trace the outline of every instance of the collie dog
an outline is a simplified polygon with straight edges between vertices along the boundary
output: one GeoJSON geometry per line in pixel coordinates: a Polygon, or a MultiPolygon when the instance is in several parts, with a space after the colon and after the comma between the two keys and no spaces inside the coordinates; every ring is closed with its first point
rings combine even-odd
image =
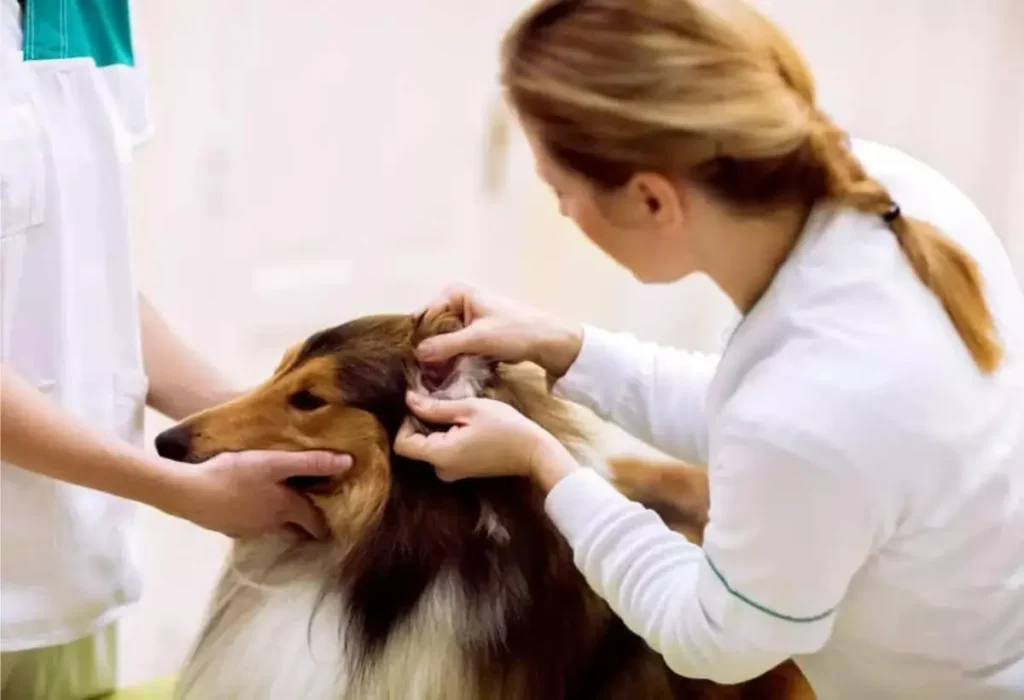
{"type": "MultiPolygon", "coordinates": [[[[530,365],[511,366],[465,356],[440,366],[421,367],[413,349],[423,338],[462,327],[459,318],[444,312],[428,316],[387,315],[361,318],[316,334],[288,352],[270,379],[241,398],[186,419],[157,438],[157,451],[185,462],[199,462],[224,451],[317,449],[353,454],[355,467],[340,479],[294,480],[325,514],[332,535],[323,542],[288,533],[235,543],[193,649],[180,675],[177,696],[192,700],[722,700],[808,697],[806,683],[790,662],[748,683],[726,687],[678,676],[591,591],[573,563],[572,552],[544,514],[544,494],[526,478],[500,478],[442,483],[429,466],[395,456],[391,443],[408,412],[404,401],[407,388],[446,398],[485,396],[510,403],[581,456],[588,438],[569,406],[550,395],[544,376],[530,365]]],[[[704,475],[696,468],[651,466],[634,461],[618,463],[617,479],[628,494],[660,492],[666,477],[679,497],[665,507],[665,518],[691,537],[700,538],[706,506],[704,475]]]]}

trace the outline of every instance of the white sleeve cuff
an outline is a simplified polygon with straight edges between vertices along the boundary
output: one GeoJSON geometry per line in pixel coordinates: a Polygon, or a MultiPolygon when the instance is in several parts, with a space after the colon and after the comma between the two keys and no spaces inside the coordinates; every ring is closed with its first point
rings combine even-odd
{"type": "Polygon", "coordinates": [[[613,333],[589,326],[584,326],[581,349],[576,359],[565,375],[552,385],[552,392],[558,397],[593,407],[614,405],[610,397],[598,396],[605,388],[617,384],[611,378],[621,374],[625,362],[621,356],[623,352],[621,344],[613,333]]]}
{"type": "Polygon", "coordinates": [[[572,547],[576,547],[580,539],[588,530],[596,518],[610,506],[617,503],[627,503],[627,499],[593,469],[584,467],[576,470],[557,483],[546,498],[545,509],[550,518],[572,547]]]}

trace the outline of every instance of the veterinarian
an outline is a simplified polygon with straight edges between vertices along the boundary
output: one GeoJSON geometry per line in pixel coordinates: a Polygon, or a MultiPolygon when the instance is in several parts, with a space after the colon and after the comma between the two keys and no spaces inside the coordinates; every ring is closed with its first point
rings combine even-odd
{"type": "Polygon", "coordinates": [[[627,500],[540,429],[507,406],[482,399],[448,402],[410,397],[410,408],[423,419],[455,427],[426,437],[402,430],[396,450],[433,463],[442,479],[529,473],[549,492],[546,507],[591,585],[679,674],[729,683],[750,679],[793,656],[822,700],[1005,700],[1024,697],[1024,303],[1006,252],[980,211],[942,175],[894,149],[871,143],[852,143],[816,105],[812,78],[795,48],[769,22],[738,1],[546,0],[525,13],[505,38],[502,83],[532,145],[539,173],[557,193],[561,208],[595,244],[646,283],[672,282],[699,270],[710,276],[744,314],[720,358],[678,351],[592,328],[563,325],[541,314],[471,290],[454,291],[439,303],[464,313],[466,329],[422,344],[422,361],[435,362],[462,353],[537,362],[558,380],[554,388],[680,459],[708,465],[712,506],[702,549],[667,529],[655,514],[627,500]]]}
{"type": "Polygon", "coordinates": [[[0,0],[0,209],[2,285],[2,485],[2,633],[2,695],[13,698],[86,698],[112,690],[116,682],[116,620],[140,595],[139,570],[130,540],[132,501],[140,501],[226,534],[252,534],[294,523],[318,534],[322,525],[311,504],[279,483],[291,475],[338,472],[350,461],[319,454],[249,454],[225,456],[190,468],[154,457],[141,449],[144,402],[175,419],[231,398],[235,392],[219,374],[182,345],[138,291],[131,269],[126,197],[131,149],[150,133],[127,1],[51,2],[0,0]]]}

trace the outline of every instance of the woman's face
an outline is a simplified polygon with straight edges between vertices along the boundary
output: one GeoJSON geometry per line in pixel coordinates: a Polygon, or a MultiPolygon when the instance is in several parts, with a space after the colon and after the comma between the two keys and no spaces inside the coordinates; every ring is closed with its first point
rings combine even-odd
{"type": "Polygon", "coordinates": [[[634,176],[630,182],[616,191],[603,191],[581,175],[563,168],[552,159],[541,144],[527,131],[528,139],[535,158],[538,175],[551,187],[557,197],[561,214],[571,218],[588,239],[617,262],[630,270],[637,279],[645,283],[658,283],[678,280],[696,269],[684,229],[680,194],[675,185],[660,175],[645,173],[634,176]]]}

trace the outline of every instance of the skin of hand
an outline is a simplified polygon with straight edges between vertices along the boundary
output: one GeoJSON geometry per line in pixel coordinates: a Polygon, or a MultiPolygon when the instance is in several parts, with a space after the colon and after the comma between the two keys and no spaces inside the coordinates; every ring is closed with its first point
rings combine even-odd
{"type": "Polygon", "coordinates": [[[461,330],[432,337],[423,341],[417,349],[418,358],[426,362],[441,362],[460,354],[485,356],[496,360],[513,363],[528,361],[538,364],[552,377],[561,377],[566,373],[581,351],[583,328],[562,322],[553,317],[511,300],[487,294],[465,286],[456,286],[448,289],[427,308],[428,312],[446,310],[460,315],[465,325],[461,330]]]}
{"type": "Polygon", "coordinates": [[[315,538],[325,538],[329,533],[323,515],[306,496],[285,485],[285,480],[295,476],[334,477],[342,475],[352,466],[352,456],[323,452],[273,452],[252,451],[222,454],[198,465],[176,465],[178,471],[188,470],[171,480],[181,485],[175,490],[180,497],[172,500],[168,510],[201,526],[237,538],[253,537],[289,526],[296,526],[315,538]]]}
{"type": "Polygon", "coordinates": [[[476,477],[529,476],[548,491],[564,477],[580,467],[568,450],[549,433],[507,404],[490,399],[476,398],[457,400],[440,400],[409,393],[406,400],[412,413],[430,424],[450,426],[445,430],[424,435],[416,432],[408,421],[401,427],[395,442],[395,453],[432,464],[440,480],[449,481],[476,477]]]}

